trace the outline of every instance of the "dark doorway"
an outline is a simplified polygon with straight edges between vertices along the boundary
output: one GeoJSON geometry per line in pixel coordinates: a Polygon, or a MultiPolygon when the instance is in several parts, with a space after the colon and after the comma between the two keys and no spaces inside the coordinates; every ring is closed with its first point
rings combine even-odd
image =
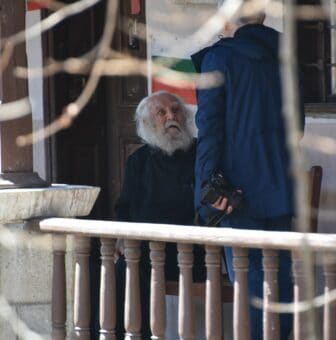
{"type": "MultiPolygon", "coordinates": [[[[101,79],[99,87],[93,97],[80,115],[69,129],[60,132],[51,139],[49,146],[49,175],[53,182],[72,184],[81,184],[97,186],[101,187],[101,194],[90,217],[102,219],[110,219],[114,217],[114,203],[119,195],[125,159],[133,149],[139,145],[139,141],[136,137],[133,119],[134,110],[138,103],[147,93],[147,80],[143,77],[131,76],[133,77],[105,77],[101,79]]],[[[66,20],[44,38],[44,44],[47,56],[59,60],[63,60],[69,57],[77,57],[89,51],[99,40],[103,29],[105,17],[105,0],[89,10],[66,20]]],[[[139,10],[135,12],[131,1],[119,1],[119,11],[117,28],[113,42],[113,49],[142,58],[146,58],[146,42],[133,35],[131,40],[127,29],[133,22],[145,23],[145,1],[141,0],[139,10]]],[[[46,122],[51,121],[61,113],[64,106],[71,101],[77,98],[87,80],[87,76],[77,75],[70,75],[62,73],[48,80],[45,84],[45,88],[50,97],[46,105],[46,122]]]]}

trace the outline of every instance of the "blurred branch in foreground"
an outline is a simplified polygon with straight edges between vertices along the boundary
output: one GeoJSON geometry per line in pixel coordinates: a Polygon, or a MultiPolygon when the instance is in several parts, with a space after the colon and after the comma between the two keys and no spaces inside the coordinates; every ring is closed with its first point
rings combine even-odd
{"type": "Polygon", "coordinates": [[[21,43],[34,37],[38,36],[44,32],[51,29],[62,21],[69,17],[79,13],[93,6],[101,0],[80,0],[72,4],[62,6],[58,11],[52,14],[45,19],[38,23],[24,30],[4,39],[1,43],[1,55],[0,70],[2,70],[6,67],[11,56],[12,56],[13,48],[17,45],[21,43]]]}
{"type": "Polygon", "coordinates": [[[25,339],[34,340],[44,340],[51,338],[48,336],[43,336],[37,333],[32,331],[19,317],[15,311],[10,305],[4,295],[0,295],[0,317],[6,321],[11,327],[13,331],[18,337],[20,339],[27,340],[25,339]]]}

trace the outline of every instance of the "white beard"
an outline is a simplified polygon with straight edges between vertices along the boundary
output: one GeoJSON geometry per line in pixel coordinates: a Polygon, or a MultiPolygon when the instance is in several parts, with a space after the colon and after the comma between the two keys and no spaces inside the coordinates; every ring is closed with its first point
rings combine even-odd
{"type": "Polygon", "coordinates": [[[170,121],[166,123],[165,128],[161,130],[157,130],[154,125],[150,122],[138,122],[137,130],[139,137],[143,139],[147,144],[155,148],[158,148],[168,155],[172,155],[175,151],[180,150],[186,151],[191,145],[193,141],[193,135],[191,129],[188,129],[187,123],[185,126],[181,126],[178,122],[174,121],[170,121]],[[171,128],[171,126],[175,126],[177,128],[171,128]]]}

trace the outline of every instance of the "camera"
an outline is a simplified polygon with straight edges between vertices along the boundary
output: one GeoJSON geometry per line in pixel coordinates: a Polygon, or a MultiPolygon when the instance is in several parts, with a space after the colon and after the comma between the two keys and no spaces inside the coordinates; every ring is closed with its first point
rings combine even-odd
{"type": "Polygon", "coordinates": [[[216,172],[211,176],[209,180],[204,183],[202,187],[202,195],[201,204],[212,204],[216,202],[218,198],[222,196],[228,198],[228,206],[232,206],[234,210],[241,208],[243,204],[243,195],[241,190],[230,185],[226,180],[222,172],[216,172]]]}

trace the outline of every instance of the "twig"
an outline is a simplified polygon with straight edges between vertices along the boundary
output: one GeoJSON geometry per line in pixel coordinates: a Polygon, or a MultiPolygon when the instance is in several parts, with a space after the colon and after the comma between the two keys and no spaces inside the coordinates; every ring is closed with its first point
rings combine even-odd
{"type": "Polygon", "coordinates": [[[270,302],[265,306],[262,299],[257,297],[253,297],[251,301],[252,305],[258,308],[263,309],[263,308],[267,311],[277,313],[293,313],[296,311],[300,313],[308,311],[313,308],[319,308],[336,300],[336,288],[330,291],[320,295],[311,300],[300,301],[297,303],[284,303],[270,302]]]}
{"type": "Polygon", "coordinates": [[[0,66],[1,66],[0,70],[6,68],[13,51],[13,47],[20,43],[24,41],[35,37],[52,28],[68,17],[72,16],[81,12],[101,1],[102,0],[81,0],[71,4],[63,7],[40,22],[5,39],[3,45],[3,55],[7,57],[1,62],[0,66]]]}
{"type": "Polygon", "coordinates": [[[107,57],[110,51],[110,46],[116,23],[117,7],[117,2],[114,0],[109,0],[107,6],[104,31],[97,50],[97,60],[95,61],[87,83],[85,87],[76,101],[69,104],[65,107],[62,115],[47,127],[32,133],[25,136],[18,136],[16,141],[19,146],[23,146],[29,144],[47,137],[62,129],[69,127],[90,99],[96,89],[96,88],[103,73],[102,60],[107,57]]]}
{"type": "Polygon", "coordinates": [[[34,340],[43,340],[50,339],[50,337],[45,337],[33,331],[19,318],[17,314],[9,304],[4,295],[0,295],[0,317],[4,319],[4,320],[8,322],[12,329],[19,338],[25,340],[25,339],[34,340]]]}
{"type": "MultiPolygon", "coordinates": [[[[293,175],[295,186],[295,203],[297,215],[297,224],[298,230],[304,233],[302,241],[301,253],[306,280],[304,295],[311,305],[314,297],[313,284],[313,268],[311,250],[307,243],[306,233],[308,232],[309,219],[307,201],[307,179],[304,173],[303,158],[302,154],[299,150],[299,139],[301,134],[299,126],[299,113],[297,71],[295,48],[296,44],[294,24],[294,14],[293,5],[291,0],[285,0],[284,5],[284,33],[281,42],[280,48],[282,71],[283,110],[287,135],[287,142],[289,149],[291,164],[291,172],[293,175]]],[[[317,339],[315,323],[315,311],[311,307],[307,312],[307,335],[310,340],[317,339]]]]}
{"type": "Polygon", "coordinates": [[[30,102],[28,97],[21,99],[13,102],[1,104],[0,107],[0,121],[5,121],[20,118],[31,113],[31,107],[30,102]]]}

